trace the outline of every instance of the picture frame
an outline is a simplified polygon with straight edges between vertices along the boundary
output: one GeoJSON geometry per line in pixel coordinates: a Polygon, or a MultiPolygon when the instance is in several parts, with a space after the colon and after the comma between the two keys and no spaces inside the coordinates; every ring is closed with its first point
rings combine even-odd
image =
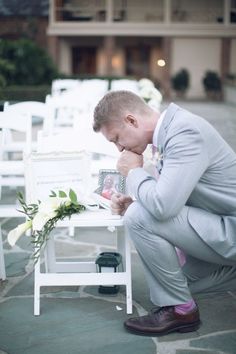
{"type": "Polygon", "coordinates": [[[111,199],[112,194],[115,193],[125,193],[125,181],[126,181],[125,177],[120,174],[117,170],[113,169],[101,169],[100,171],[99,169],[98,186],[96,193],[97,193],[107,199],[111,199]]]}

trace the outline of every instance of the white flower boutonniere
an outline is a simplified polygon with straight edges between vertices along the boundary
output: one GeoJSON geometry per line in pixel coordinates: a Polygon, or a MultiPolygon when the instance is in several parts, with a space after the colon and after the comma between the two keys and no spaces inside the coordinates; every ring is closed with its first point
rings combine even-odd
{"type": "Polygon", "coordinates": [[[162,146],[159,145],[157,150],[153,155],[152,160],[154,165],[156,165],[160,163],[164,164],[163,163],[163,150],[162,146]]]}
{"type": "Polygon", "coordinates": [[[160,145],[159,144],[158,149],[156,153],[157,155],[156,160],[156,164],[158,171],[158,172],[160,175],[163,167],[164,157],[163,147],[160,145]]]}
{"type": "Polygon", "coordinates": [[[155,152],[153,150],[153,146],[149,144],[143,155],[144,159],[144,166],[143,164],[144,169],[152,175],[156,175],[157,169],[159,175],[161,171],[163,166],[163,161],[164,157],[163,152],[163,148],[160,144],[155,152]]]}

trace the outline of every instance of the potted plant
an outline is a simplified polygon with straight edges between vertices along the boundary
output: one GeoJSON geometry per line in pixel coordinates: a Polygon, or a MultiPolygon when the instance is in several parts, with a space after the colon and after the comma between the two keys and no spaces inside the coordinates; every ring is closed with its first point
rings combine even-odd
{"type": "Polygon", "coordinates": [[[219,76],[216,72],[208,70],[205,74],[205,75],[202,80],[203,86],[208,98],[213,99],[221,99],[222,95],[222,85],[221,80],[219,76]]]}
{"type": "Polygon", "coordinates": [[[189,87],[190,79],[189,73],[186,69],[182,69],[176,73],[171,79],[172,88],[174,89],[179,97],[183,97],[186,93],[186,92],[189,87]]]}

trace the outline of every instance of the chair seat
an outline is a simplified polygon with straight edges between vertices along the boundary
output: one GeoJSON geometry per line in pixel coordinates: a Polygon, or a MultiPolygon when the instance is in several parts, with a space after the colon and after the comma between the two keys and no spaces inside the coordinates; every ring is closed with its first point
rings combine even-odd
{"type": "Polygon", "coordinates": [[[110,210],[102,209],[98,209],[100,210],[89,211],[91,210],[87,210],[80,212],[82,213],[72,215],[70,219],[66,217],[63,221],[59,221],[57,224],[58,227],[67,227],[71,226],[76,227],[91,227],[122,226],[123,224],[123,218],[119,215],[113,215],[110,210]]]}
{"type": "Polygon", "coordinates": [[[23,175],[24,173],[24,165],[23,161],[0,161],[0,175],[23,175]]]}

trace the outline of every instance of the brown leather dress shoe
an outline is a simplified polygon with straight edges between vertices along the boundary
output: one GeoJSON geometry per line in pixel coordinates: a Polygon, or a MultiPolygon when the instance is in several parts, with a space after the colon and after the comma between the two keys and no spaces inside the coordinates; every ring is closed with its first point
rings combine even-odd
{"type": "Polygon", "coordinates": [[[198,329],[200,325],[200,321],[199,312],[197,307],[189,313],[185,314],[179,314],[175,312],[174,306],[168,306],[166,307],[162,307],[156,310],[152,310],[149,315],[133,318],[128,319],[124,324],[125,328],[130,332],[135,334],[149,336],[159,336],[167,334],[173,332],[189,332],[194,331],[198,329]]]}

